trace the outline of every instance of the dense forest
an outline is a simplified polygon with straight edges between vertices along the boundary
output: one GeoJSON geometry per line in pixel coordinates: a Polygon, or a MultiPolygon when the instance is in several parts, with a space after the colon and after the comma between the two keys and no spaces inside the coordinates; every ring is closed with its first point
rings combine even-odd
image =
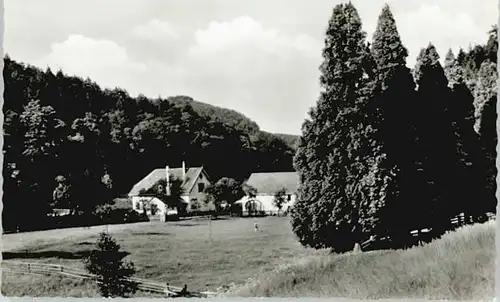
{"type": "Polygon", "coordinates": [[[485,44],[462,49],[455,55],[451,49],[446,53],[443,66],[434,44],[423,45],[413,69],[407,68],[408,51],[401,41],[393,15],[388,4],[383,8],[371,41],[367,41],[360,16],[353,4],[349,2],[335,6],[326,30],[325,45],[323,51],[324,63],[320,66],[322,91],[315,107],[310,110],[308,119],[304,122],[294,161],[300,180],[298,200],[291,213],[293,230],[303,245],[343,252],[351,250],[356,243],[367,243],[367,248],[406,247],[438,237],[454,227],[449,221],[460,215],[462,224],[486,221],[487,213],[496,211],[496,149],[497,139],[496,124],[498,28],[494,25],[485,44]],[[417,236],[410,235],[416,230],[417,236]]]}
{"type": "Polygon", "coordinates": [[[271,133],[260,130],[257,124],[242,114],[233,110],[204,103],[194,100],[190,97],[184,96],[174,96],[166,99],[175,104],[183,105],[187,103],[193,107],[193,108],[200,116],[209,117],[233,127],[244,130],[246,132],[252,135],[262,135],[273,139],[278,138],[285,142],[288,146],[294,150],[296,149],[296,144],[298,140],[298,136],[296,135],[277,133],[271,133]]]}
{"type": "Polygon", "coordinates": [[[3,219],[4,229],[34,229],[52,208],[69,208],[82,213],[91,213],[96,207],[128,192],[133,185],[152,170],[167,166],[180,167],[183,160],[189,166],[203,165],[215,182],[223,176],[243,181],[251,172],[268,171],[293,171],[293,144],[273,134],[261,131],[257,124],[238,112],[205,104],[186,96],[150,99],[142,95],[133,98],[123,89],[102,89],[89,79],[65,75],[62,70],[54,73],[49,69],[44,70],[14,61],[7,54],[4,59],[5,102],[3,109],[5,119],[3,219]]]}

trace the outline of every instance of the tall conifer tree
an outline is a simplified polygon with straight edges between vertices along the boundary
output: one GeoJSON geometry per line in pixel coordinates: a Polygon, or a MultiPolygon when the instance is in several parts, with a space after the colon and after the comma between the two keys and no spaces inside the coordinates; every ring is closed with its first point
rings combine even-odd
{"type": "Polygon", "coordinates": [[[495,212],[496,198],[495,199],[496,189],[496,178],[497,174],[496,159],[497,132],[496,125],[497,113],[496,111],[498,75],[496,71],[496,64],[488,60],[482,63],[479,73],[475,93],[474,108],[475,106],[475,128],[479,135],[483,159],[482,168],[482,178],[486,190],[481,202],[478,206],[476,216],[480,221],[485,219],[484,213],[489,212],[495,212]]]}
{"type": "Polygon", "coordinates": [[[453,203],[455,187],[454,168],[458,160],[456,151],[455,138],[449,110],[449,103],[451,95],[448,86],[448,82],[443,69],[439,62],[439,56],[434,46],[430,43],[427,48],[423,49],[416,60],[415,75],[418,87],[418,109],[416,113],[420,118],[417,124],[417,150],[422,156],[422,173],[427,183],[427,195],[423,200],[432,204],[420,206],[427,207],[431,217],[422,220],[427,223],[421,227],[432,227],[434,236],[440,236],[449,225],[450,218],[460,211],[453,203]]]}
{"type": "Polygon", "coordinates": [[[497,84],[498,76],[496,68],[496,64],[490,61],[486,61],[481,64],[481,67],[478,73],[477,82],[474,90],[475,124],[475,129],[479,134],[480,130],[481,120],[483,112],[483,108],[487,102],[496,97],[497,91],[497,84]]]}
{"type": "Polygon", "coordinates": [[[362,106],[363,96],[368,92],[364,89],[368,54],[361,19],[351,2],[335,6],[326,32],[325,45],[323,52],[324,61],[320,68],[321,72],[320,82],[323,88],[316,106],[310,111],[309,118],[303,125],[303,131],[295,158],[295,165],[300,177],[299,198],[291,213],[293,230],[302,244],[318,248],[328,247],[338,251],[351,250],[355,242],[365,239],[360,222],[359,199],[353,198],[357,190],[357,185],[362,177],[357,171],[363,169],[357,165],[361,162],[360,155],[363,151],[365,131],[366,127],[362,124],[363,118],[362,106]]]}
{"type": "Polygon", "coordinates": [[[411,221],[407,219],[399,221],[402,213],[408,206],[415,194],[412,190],[414,186],[414,177],[411,173],[414,171],[412,154],[414,141],[413,126],[412,109],[414,105],[415,85],[410,71],[406,64],[408,52],[402,43],[394,18],[389,6],[385,4],[379,16],[377,27],[373,36],[371,52],[376,63],[376,93],[372,102],[380,113],[374,122],[377,127],[378,133],[377,138],[385,158],[385,172],[392,171],[391,184],[385,187],[385,190],[394,190],[384,192],[385,196],[389,197],[388,204],[384,210],[386,217],[382,219],[382,223],[386,222],[385,229],[392,229],[392,237],[403,237],[410,233],[411,221]]]}
{"type": "Polygon", "coordinates": [[[455,85],[463,82],[464,81],[462,67],[458,64],[458,60],[455,56],[451,48],[450,48],[445,56],[444,67],[445,74],[447,78],[449,87],[453,87],[455,85]]]}
{"type": "MultiPolygon", "coordinates": [[[[449,110],[452,125],[454,130],[456,150],[458,157],[454,171],[455,187],[455,206],[463,211],[466,217],[466,223],[469,221],[469,217],[476,216],[476,204],[471,200],[480,199],[484,199],[485,193],[484,183],[481,178],[481,166],[484,161],[480,152],[479,139],[477,134],[474,130],[474,98],[465,81],[462,68],[459,63],[459,58],[455,58],[453,52],[450,47],[445,58],[444,66],[444,70],[449,83],[448,85],[451,89],[451,97],[449,100],[449,110]]],[[[462,50],[460,56],[464,57],[465,55],[462,50]]]]}
{"type": "MultiPolygon", "coordinates": [[[[455,183],[455,206],[463,211],[466,217],[476,216],[477,209],[475,200],[480,199],[484,199],[485,193],[485,187],[481,172],[484,164],[484,159],[480,147],[478,134],[474,131],[474,108],[473,103],[474,99],[467,85],[466,85],[461,78],[459,82],[452,84],[451,98],[449,104],[451,121],[454,130],[456,151],[458,158],[454,171],[455,183]]],[[[469,222],[468,218],[465,222],[469,222]]]]}

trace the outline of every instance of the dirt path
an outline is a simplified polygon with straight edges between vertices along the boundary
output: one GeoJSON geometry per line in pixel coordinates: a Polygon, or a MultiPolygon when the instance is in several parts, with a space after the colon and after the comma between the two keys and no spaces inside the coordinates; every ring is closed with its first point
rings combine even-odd
{"type": "MultiPolygon", "coordinates": [[[[1,248],[2,252],[10,251],[21,248],[34,242],[42,240],[49,242],[57,241],[69,237],[74,238],[83,237],[100,233],[106,229],[106,225],[101,225],[99,226],[95,226],[88,228],[80,227],[39,231],[21,233],[7,234],[2,235],[1,240],[1,248]]],[[[112,225],[108,225],[108,232],[112,234],[124,231],[128,229],[136,229],[150,222],[142,222],[140,223],[120,224],[112,225]]]]}

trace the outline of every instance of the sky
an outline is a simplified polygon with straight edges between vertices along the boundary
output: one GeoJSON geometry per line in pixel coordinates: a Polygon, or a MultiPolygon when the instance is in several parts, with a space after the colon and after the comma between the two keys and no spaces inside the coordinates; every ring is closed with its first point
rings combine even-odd
{"type": "MultiPolygon", "coordinates": [[[[319,95],[319,69],[325,31],[334,6],[342,1],[336,0],[238,0],[5,0],[5,22],[4,49],[12,59],[44,68],[48,66],[54,71],[62,69],[64,73],[92,79],[103,88],[121,87],[133,97],[141,93],[149,97],[186,95],[203,102],[239,111],[256,122],[262,130],[278,133],[300,134],[302,124],[310,107],[314,106],[319,95]]],[[[430,42],[434,44],[443,59],[449,47],[456,50],[487,41],[487,33],[493,24],[498,23],[499,0],[352,0],[362,20],[369,41],[372,37],[380,12],[385,2],[391,6],[403,44],[409,49],[408,66],[413,67],[417,53],[430,42]]]]}

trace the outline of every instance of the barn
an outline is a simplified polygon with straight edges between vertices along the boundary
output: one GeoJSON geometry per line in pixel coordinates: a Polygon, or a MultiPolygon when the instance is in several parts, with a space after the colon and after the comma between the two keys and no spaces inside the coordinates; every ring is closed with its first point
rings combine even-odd
{"type": "Polygon", "coordinates": [[[253,208],[253,210],[265,212],[267,214],[275,214],[278,212],[278,208],[273,204],[275,193],[281,189],[285,189],[285,199],[286,201],[282,208],[282,211],[286,211],[296,202],[299,179],[297,172],[265,172],[261,173],[252,173],[245,184],[256,189],[256,196],[254,197],[246,196],[236,202],[237,204],[241,204],[244,213],[253,208]]]}
{"type": "Polygon", "coordinates": [[[171,175],[182,181],[182,188],[183,192],[181,196],[186,205],[186,211],[206,210],[203,208],[208,207],[204,202],[205,198],[204,190],[211,184],[210,179],[203,166],[186,168],[185,163],[182,162],[182,168],[170,168],[168,165],[164,168],[159,168],[152,171],[146,176],[133,186],[128,195],[131,200],[133,209],[140,213],[144,213],[145,204],[154,205],[154,213],[147,209],[146,213],[150,216],[166,217],[167,211],[173,211],[176,209],[169,209],[165,203],[159,199],[153,196],[145,196],[139,193],[143,190],[151,189],[160,179],[169,180],[171,175]]]}

